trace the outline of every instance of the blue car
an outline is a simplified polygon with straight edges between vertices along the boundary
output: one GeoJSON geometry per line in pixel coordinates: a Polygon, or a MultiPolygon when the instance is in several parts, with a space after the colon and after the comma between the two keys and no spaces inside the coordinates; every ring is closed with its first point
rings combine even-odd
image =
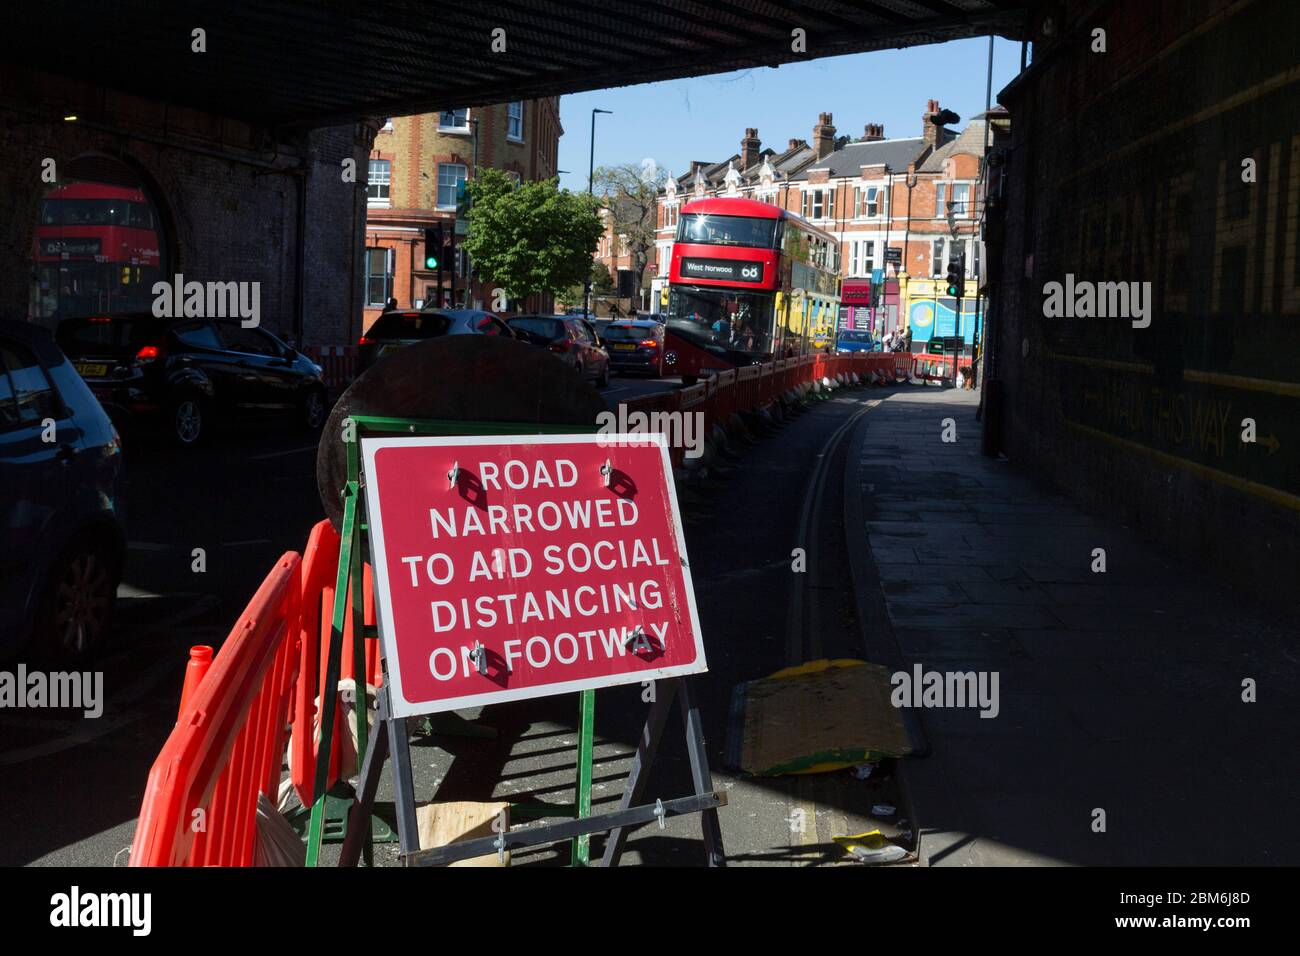
{"type": "Polygon", "coordinates": [[[874,340],[870,332],[864,329],[845,329],[839,333],[836,342],[836,351],[842,353],[849,353],[879,350],[879,345],[874,340]]]}
{"type": "Polygon", "coordinates": [[[22,656],[69,663],[85,659],[100,645],[108,631],[126,551],[121,509],[122,459],[118,434],[101,406],[47,329],[29,323],[0,320],[0,661],[22,656]]]}

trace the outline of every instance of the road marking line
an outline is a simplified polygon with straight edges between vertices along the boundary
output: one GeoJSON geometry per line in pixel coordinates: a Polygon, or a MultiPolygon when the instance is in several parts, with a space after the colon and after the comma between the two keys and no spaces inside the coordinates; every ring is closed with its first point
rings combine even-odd
{"type": "Polygon", "coordinates": [[[252,456],[247,460],[254,461],[265,460],[297,454],[307,451],[315,452],[318,448],[317,444],[298,448],[277,451],[254,456],[252,456]]]}

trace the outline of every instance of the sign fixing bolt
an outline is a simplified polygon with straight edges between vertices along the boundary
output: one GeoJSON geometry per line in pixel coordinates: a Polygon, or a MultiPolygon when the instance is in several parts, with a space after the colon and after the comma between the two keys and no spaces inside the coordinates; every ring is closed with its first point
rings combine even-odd
{"type": "Polygon", "coordinates": [[[452,469],[446,474],[449,481],[449,489],[454,489],[457,485],[459,474],[459,465],[457,461],[453,465],[452,469]]]}

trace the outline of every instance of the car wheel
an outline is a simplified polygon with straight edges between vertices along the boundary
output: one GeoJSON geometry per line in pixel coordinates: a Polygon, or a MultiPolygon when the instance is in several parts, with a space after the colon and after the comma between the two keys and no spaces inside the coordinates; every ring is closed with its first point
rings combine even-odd
{"type": "Polygon", "coordinates": [[[581,361],[575,362],[575,371],[581,380],[585,381],[585,370],[581,361]]]}
{"type": "Polygon", "coordinates": [[[328,414],[327,402],[325,390],[321,388],[312,388],[307,393],[303,401],[301,409],[301,421],[305,428],[311,431],[315,431],[321,428],[328,414]]]}
{"type": "Polygon", "coordinates": [[[196,445],[203,437],[207,424],[207,410],[205,402],[199,395],[187,392],[174,401],[171,407],[170,420],[171,436],[177,444],[188,447],[196,445]]]}
{"type": "Polygon", "coordinates": [[[93,538],[85,538],[74,543],[61,554],[52,567],[37,613],[35,636],[39,650],[55,660],[65,662],[84,660],[99,647],[107,633],[111,621],[120,571],[118,562],[109,547],[93,538]]]}
{"type": "Polygon", "coordinates": [[[597,385],[601,388],[607,388],[610,383],[610,370],[609,365],[607,362],[603,367],[597,385]]]}

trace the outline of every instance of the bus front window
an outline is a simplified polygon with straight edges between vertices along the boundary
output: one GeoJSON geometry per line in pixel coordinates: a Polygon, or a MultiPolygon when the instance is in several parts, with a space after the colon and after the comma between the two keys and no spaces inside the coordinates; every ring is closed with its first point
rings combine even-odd
{"type": "Polygon", "coordinates": [[[673,286],[670,290],[667,323],[674,331],[712,351],[740,351],[759,356],[770,356],[772,349],[773,317],[773,295],[711,289],[673,286]]]}

